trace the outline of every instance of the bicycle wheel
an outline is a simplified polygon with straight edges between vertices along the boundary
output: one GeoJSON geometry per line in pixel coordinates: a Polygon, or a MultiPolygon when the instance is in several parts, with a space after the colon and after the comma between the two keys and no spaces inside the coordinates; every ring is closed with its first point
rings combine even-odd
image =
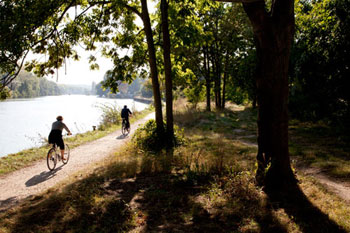
{"type": "Polygon", "coordinates": [[[48,151],[47,158],[47,164],[48,168],[50,171],[54,170],[57,162],[57,158],[56,151],[54,148],[52,148],[48,151]]]}
{"type": "Polygon", "coordinates": [[[130,132],[130,126],[126,129],[128,135],[130,132]]]}
{"type": "Polygon", "coordinates": [[[125,136],[127,133],[126,125],[123,121],[122,126],[122,134],[125,136]]]}
{"type": "Polygon", "coordinates": [[[65,164],[67,164],[70,156],[70,149],[68,145],[66,144],[65,143],[65,147],[64,158],[66,159],[62,159],[62,162],[65,164]]]}

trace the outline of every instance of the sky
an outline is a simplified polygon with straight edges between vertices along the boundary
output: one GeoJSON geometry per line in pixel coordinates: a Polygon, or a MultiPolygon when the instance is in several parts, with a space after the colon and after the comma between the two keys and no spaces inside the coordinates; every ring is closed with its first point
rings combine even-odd
{"type": "MultiPolygon", "coordinates": [[[[66,67],[63,65],[58,71],[58,82],[56,83],[63,84],[78,84],[91,85],[92,82],[98,83],[102,81],[106,71],[113,68],[113,64],[111,60],[103,57],[101,57],[100,53],[95,51],[86,51],[81,48],[76,48],[77,51],[80,57],[80,61],[75,61],[72,59],[66,59],[66,67]],[[90,70],[90,66],[88,60],[89,55],[93,55],[97,58],[97,62],[99,66],[99,70],[90,70]]],[[[44,61],[45,57],[44,55],[37,55],[29,54],[27,60],[36,59],[40,61],[44,61]]],[[[56,82],[57,78],[56,69],[55,74],[46,77],[48,80],[56,82]]]]}
{"type": "MultiPolygon", "coordinates": [[[[91,85],[92,82],[98,83],[102,81],[105,74],[108,70],[113,68],[113,64],[111,60],[103,57],[101,55],[98,51],[86,51],[80,47],[75,48],[78,53],[80,57],[80,61],[75,61],[72,59],[66,59],[66,66],[61,67],[58,71],[58,84],[78,84],[91,85]],[[99,70],[90,70],[90,66],[88,61],[89,55],[93,55],[97,58],[97,62],[99,66],[99,70]]],[[[29,54],[26,60],[36,59],[40,61],[44,61],[46,56],[42,55],[37,55],[29,54]]],[[[151,13],[154,13],[156,9],[155,8],[156,2],[147,0],[147,1],[150,14],[151,13]]],[[[56,82],[57,78],[56,70],[54,75],[46,77],[48,80],[56,82]]],[[[137,17],[136,20],[136,24],[141,24],[142,26],[142,21],[137,17]]],[[[70,15],[74,15],[71,11],[70,15]]],[[[73,8],[69,11],[74,10],[73,8]]]]}

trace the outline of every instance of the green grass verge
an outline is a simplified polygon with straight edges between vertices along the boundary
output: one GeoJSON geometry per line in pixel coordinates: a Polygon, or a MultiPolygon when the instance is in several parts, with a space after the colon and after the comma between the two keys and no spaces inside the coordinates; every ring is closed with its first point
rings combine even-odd
{"type": "MultiPolygon", "coordinates": [[[[47,151],[48,151],[51,145],[45,145],[37,148],[33,148],[21,151],[17,153],[8,155],[0,158],[0,176],[14,171],[32,164],[37,161],[46,158],[47,151]]],[[[69,144],[70,148],[72,149],[84,143],[88,142],[93,141],[106,135],[120,128],[120,124],[112,124],[107,127],[103,127],[103,130],[89,131],[84,133],[73,135],[75,136],[64,138],[65,142],[69,144]]],[[[150,108],[140,112],[134,113],[132,118],[130,118],[131,124],[137,120],[142,118],[154,110],[150,108]]]]}
{"type": "Polygon", "coordinates": [[[222,112],[207,113],[203,111],[195,111],[177,112],[175,116],[176,122],[184,127],[187,143],[172,150],[162,152],[156,156],[139,149],[131,143],[116,154],[106,163],[63,188],[56,187],[39,196],[34,197],[22,203],[22,205],[0,214],[0,232],[145,232],[287,232],[291,233],[308,232],[350,232],[350,221],[348,217],[348,204],[328,192],[313,179],[308,177],[298,176],[300,183],[300,190],[289,196],[274,197],[265,193],[256,185],[254,179],[256,148],[241,142],[238,138],[251,135],[243,132],[250,125],[241,116],[254,118],[255,110],[247,109],[242,111],[230,110],[222,112]],[[240,123],[226,130],[227,122],[235,122],[238,118],[240,123]],[[233,131],[238,137],[232,136],[233,131]],[[212,118],[207,121],[208,115],[212,118]]]}

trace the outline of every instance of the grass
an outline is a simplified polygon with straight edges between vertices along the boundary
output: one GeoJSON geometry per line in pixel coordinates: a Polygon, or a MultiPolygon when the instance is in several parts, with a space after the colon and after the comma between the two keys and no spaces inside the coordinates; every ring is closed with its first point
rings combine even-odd
{"type": "Polygon", "coordinates": [[[300,182],[299,189],[294,190],[292,195],[272,195],[264,192],[255,185],[254,178],[256,147],[247,145],[238,138],[249,139],[255,124],[244,119],[254,119],[256,112],[250,109],[238,109],[232,105],[232,109],[221,112],[207,113],[201,110],[176,111],[175,119],[180,126],[184,127],[187,143],[172,150],[164,151],[156,156],[140,150],[131,143],[121,151],[112,156],[109,165],[105,163],[76,180],[72,180],[68,186],[57,186],[42,194],[25,201],[19,206],[0,213],[0,233],[15,232],[292,232],[350,232],[350,221],[348,215],[348,204],[327,191],[312,178],[298,175],[300,182]],[[227,128],[229,123],[236,122],[233,128],[227,128]]]}
{"type": "Polygon", "coordinates": [[[317,168],[328,175],[334,178],[350,182],[350,138],[336,129],[319,122],[320,123],[301,122],[294,120],[290,121],[290,148],[291,154],[298,162],[299,166],[305,166],[317,168]]]}
{"type": "MultiPolygon", "coordinates": [[[[33,148],[21,151],[17,153],[8,155],[0,158],[0,176],[4,175],[19,169],[30,165],[37,161],[44,159],[50,147],[51,146],[47,144],[40,147],[33,148]]],[[[120,121],[116,122],[118,123],[104,125],[95,131],[90,131],[72,136],[64,139],[69,145],[71,149],[83,144],[87,142],[93,141],[106,135],[120,128],[120,121]]],[[[142,118],[153,111],[153,109],[146,109],[145,111],[139,112],[134,111],[133,117],[129,119],[131,123],[137,120],[142,118]]],[[[118,111],[118,118],[120,114],[118,111]]]]}

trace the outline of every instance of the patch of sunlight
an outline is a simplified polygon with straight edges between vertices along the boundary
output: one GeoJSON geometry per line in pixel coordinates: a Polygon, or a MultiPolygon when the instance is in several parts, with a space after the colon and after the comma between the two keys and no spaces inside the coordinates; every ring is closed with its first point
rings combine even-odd
{"type": "Polygon", "coordinates": [[[250,218],[246,218],[242,220],[241,224],[242,224],[239,228],[239,232],[261,232],[259,224],[256,221],[256,220],[250,218]]]}
{"type": "Polygon", "coordinates": [[[76,218],[74,217],[79,215],[78,211],[74,208],[75,207],[69,206],[69,208],[65,211],[64,211],[65,213],[62,219],[63,222],[68,222],[73,219],[76,218]]]}
{"type": "Polygon", "coordinates": [[[300,185],[303,191],[311,203],[312,203],[324,213],[327,213],[330,218],[338,224],[342,226],[350,232],[350,221],[349,217],[348,204],[340,198],[327,190],[313,178],[309,177],[301,177],[300,181],[300,185]]]}
{"type": "Polygon", "coordinates": [[[93,199],[94,203],[98,205],[104,202],[106,200],[104,198],[98,195],[94,195],[93,199]]]}

